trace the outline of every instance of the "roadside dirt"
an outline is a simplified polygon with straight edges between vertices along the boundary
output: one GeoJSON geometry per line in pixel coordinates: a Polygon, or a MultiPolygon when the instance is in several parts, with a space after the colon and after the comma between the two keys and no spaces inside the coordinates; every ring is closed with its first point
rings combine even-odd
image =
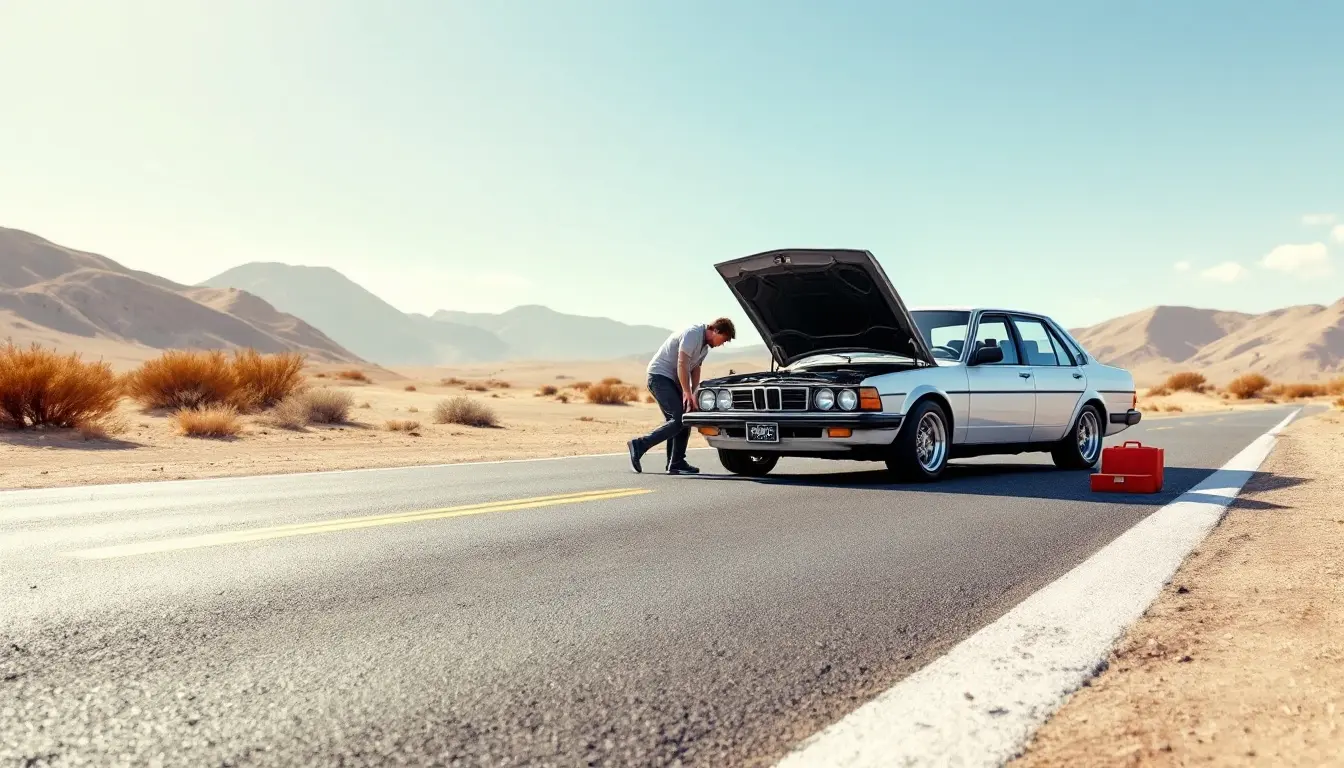
{"type": "Polygon", "coordinates": [[[1119,643],[1105,671],[1079,692],[1040,730],[1013,768],[1054,766],[1337,765],[1344,752],[1344,567],[1339,554],[1344,551],[1344,412],[1335,410],[1290,424],[1262,468],[1204,544],[1183,565],[1155,604],[1119,643]]]}

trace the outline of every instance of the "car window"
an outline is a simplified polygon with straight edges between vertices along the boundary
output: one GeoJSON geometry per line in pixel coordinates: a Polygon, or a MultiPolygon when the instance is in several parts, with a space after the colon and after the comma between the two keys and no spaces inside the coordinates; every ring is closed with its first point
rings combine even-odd
{"type": "Polygon", "coordinates": [[[966,333],[969,323],[969,313],[964,311],[919,310],[912,312],[912,316],[926,343],[930,348],[935,358],[953,360],[960,359],[965,340],[966,333]]]}
{"type": "Polygon", "coordinates": [[[1067,359],[1062,360],[1053,337],[1047,330],[1043,323],[1037,320],[1017,317],[1012,319],[1022,343],[1026,364],[1036,366],[1056,366],[1068,364],[1067,359]]]}
{"type": "Polygon", "coordinates": [[[1003,350],[1004,357],[1002,362],[994,364],[1011,365],[1019,364],[1017,352],[1011,336],[1008,329],[1006,319],[998,316],[989,316],[982,319],[978,326],[975,342],[976,349],[985,346],[1000,346],[1003,350]]]}

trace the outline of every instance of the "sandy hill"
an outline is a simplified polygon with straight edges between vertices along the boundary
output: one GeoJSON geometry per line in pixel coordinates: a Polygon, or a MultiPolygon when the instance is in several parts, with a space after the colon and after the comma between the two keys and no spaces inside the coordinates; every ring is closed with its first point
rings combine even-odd
{"type": "Polygon", "coordinates": [[[1187,307],[1157,306],[1071,332],[1098,359],[1131,369],[1141,384],[1151,384],[1178,370],[1196,370],[1215,381],[1225,381],[1252,370],[1279,381],[1311,381],[1344,373],[1344,298],[1330,306],[1300,305],[1261,314],[1251,314],[1187,307]]]}
{"type": "Polygon", "coordinates": [[[104,256],[66,248],[24,231],[0,227],[0,335],[21,344],[34,342],[116,362],[137,362],[170,348],[254,348],[261,352],[302,351],[316,362],[359,362],[356,356],[301,319],[282,313],[256,297],[237,291],[191,288],[148,273],[131,270],[104,256]]]}
{"type": "Polygon", "coordinates": [[[565,314],[539,305],[523,305],[498,314],[457,312],[441,310],[433,315],[433,320],[477,327],[494,333],[508,348],[508,356],[512,359],[555,360],[594,360],[613,359],[633,355],[650,356],[670,334],[671,330],[649,325],[629,325],[606,318],[565,314]]]}

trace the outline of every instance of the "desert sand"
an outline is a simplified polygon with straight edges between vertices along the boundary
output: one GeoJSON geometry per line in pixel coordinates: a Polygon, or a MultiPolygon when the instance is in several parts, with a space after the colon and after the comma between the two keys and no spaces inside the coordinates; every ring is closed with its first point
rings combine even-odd
{"type": "Polygon", "coordinates": [[[1014,768],[1092,765],[1322,765],[1336,763],[1344,750],[1344,643],[1344,567],[1337,556],[1344,547],[1344,518],[1336,500],[1344,497],[1339,457],[1344,450],[1344,412],[1334,410],[1290,424],[1258,475],[1252,478],[1225,518],[1181,568],[1150,610],[1129,630],[1110,657],[1108,669],[1077,693],[1037,734],[1014,768]]]}

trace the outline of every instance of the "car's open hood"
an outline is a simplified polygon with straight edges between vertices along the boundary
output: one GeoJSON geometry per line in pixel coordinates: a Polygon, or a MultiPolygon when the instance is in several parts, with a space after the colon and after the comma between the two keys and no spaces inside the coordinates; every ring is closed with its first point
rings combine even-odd
{"type": "Polygon", "coordinates": [[[834,249],[787,249],[765,252],[717,264],[716,268],[738,299],[778,364],[784,367],[805,356],[823,352],[876,351],[905,356],[932,366],[936,363],[914,321],[873,255],[865,250],[834,249]]]}

